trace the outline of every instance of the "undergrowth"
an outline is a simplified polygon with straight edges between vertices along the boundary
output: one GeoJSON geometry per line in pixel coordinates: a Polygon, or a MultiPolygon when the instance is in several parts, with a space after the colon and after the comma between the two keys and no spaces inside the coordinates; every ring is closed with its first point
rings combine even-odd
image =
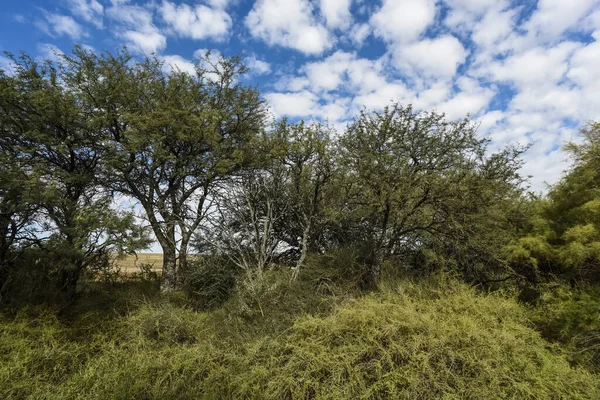
{"type": "Polygon", "coordinates": [[[236,398],[259,399],[343,399],[516,398],[521,399],[600,398],[600,378],[576,359],[560,337],[552,339],[548,332],[561,331],[557,326],[571,326],[553,317],[548,319],[553,327],[542,327],[535,315],[542,310],[520,305],[508,293],[478,294],[470,287],[444,275],[416,281],[407,278],[392,280],[370,294],[357,290],[353,277],[308,270],[293,282],[288,270],[269,270],[261,287],[249,287],[249,282],[239,282],[228,299],[218,307],[205,311],[198,309],[196,299],[180,295],[164,297],[149,282],[123,283],[119,286],[91,286],[71,308],[28,307],[4,311],[0,316],[0,399],[221,399],[236,398]]]}

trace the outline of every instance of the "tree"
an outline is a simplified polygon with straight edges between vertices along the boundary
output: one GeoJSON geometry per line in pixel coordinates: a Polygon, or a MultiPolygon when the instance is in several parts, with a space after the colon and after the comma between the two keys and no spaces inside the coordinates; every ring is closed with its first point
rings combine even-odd
{"type": "Polygon", "coordinates": [[[572,168],[549,192],[549,201],[546,213],[546,217],[553,231],[553,235],[549,237],[549,242],[558,249],[558,256],[572,278],[599,281],[600,277],[600,122],[591,122],[581,130],[583,140],[580,144],[572,143],[567,144],[565,148],[571,155],[574,163],[572,168]]]}
{"type": "Polygon", "coordinates": [[[36,230],[34,222],[39,210],[39,206],[35,199],[38,192],[37,171],[31,171],[23,166],[12,144],[12,131],[10,122],[5,120],[6,115],[0,104],[1,119],[0,124],[0,168],[1,172],[0,177],[0,301],[10,282],[10,274],[13,264],[20,255],[20,251],[36,237],[36,230]]]}
{"type": "Polygon", "coordinates": [[[196,74],[192,75],[166,66],[154,57],[136,63],[125,49],[114,56],[108,53],[100,55],[76,47],[73,55],[65,58],[67,69],[65,80],[80,90],[86,109],[94,123],[107,134],[107,145],[109,149],[107,182],[113,189],[138,201],[144,209],[155,236],[163,250],[164,261],[161,286],[164,291],[173,291],[178,287],[177,269],[185,268],[190,240],[210,210],[211,198],[219,183],[248,163],[247,146],[264,127],[265,108],[257,90],[242,84],[239,77],[246,71],[239,58],[222,58],[212,64],[208,53],[202,63],[196,64],[196,74]]]}
{"type": "Polygon", "coordinates": [[[284,231],[290,245],[296,245],[296,237],[301,239],[297,246],[301,251],[294,270],[295,277],[306,260],[311,243],[316,243],[318,238],[314,235],[315,227],[325,222],[325,200],[334,172],[334,156],[330,128],[319,123],[306,124],[303,120],[297,124],[290,124],[284,119],[279,125],[285,149],[281,163],[285,166],[288,180],[284,195],[288,198],[290,206],[289,217],[281,220],[283,227],[280,231],[284,231]]]}
{"type": "MultiPolygon", "coordinates": [[[[43,228],[44,236],[37,238],[36,243],[47,253],[48,261],[53,258],[60,288],[69,298],[75,294],[77,283],[83,270],[107,265],[111,252],[131,250],[147,243],[143,231],[136,227],[131,216],[111,209],[112,195],[101,186],[98,178],[103,167],[105,134],[89,124],[88,116],[80,107],[78,92],[61,78],[61,70],[49,61],[40,64],[24,54],[19,59],[13,58],[14,76],[0,76],[3,90],[0,105],[5,120],[11,122],[5,126],[12,145],[10,155],[29,171],[37,171],[38,188],[42,189],[35,199],[24,199],[26,203],[31,202],[38,211],[37,225],[43,228]]],[[[13,164],[14,169],[20,164],[13,164]]]]}
{"type": "Polygon", "coordinates": [[[394,104],[379,112],[363,111],[340,139],[341,163],[345,169],[343,188],[344,194],[341,210],[352,218],[354,228],[370,250],[369,262],[371,269],[366,279],[370,280],[378,274],[379,266],[385,257],[419,249],[431,242],[448,245],[458,232],[465,232],[482,210],[500,200],[521,181],[517,173],[520,166],[519,155],[524,149],[509,150],[486,156],[488,140],[477,138],[475,124],[468,118],[454,122],[447,121],[443,115],[435,112],[415,112],[411,107],[394,104]]]}

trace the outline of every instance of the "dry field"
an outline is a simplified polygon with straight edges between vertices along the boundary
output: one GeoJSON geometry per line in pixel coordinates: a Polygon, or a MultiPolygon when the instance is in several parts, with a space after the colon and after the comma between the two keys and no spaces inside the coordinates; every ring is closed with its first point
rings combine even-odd
{"type": "Polygon", "coordinates": [[[163,259],[163,255],[159,253],[138,253],[137,255],[131,256],[126,256],[120,259],[116,259],[116,266],[118,270],[122,273],[128,274],[139,273],[140,271],[140,265],[144,264],[148,264],[152,265],[152,270],[159,272],[162,266],[163,259]]]}

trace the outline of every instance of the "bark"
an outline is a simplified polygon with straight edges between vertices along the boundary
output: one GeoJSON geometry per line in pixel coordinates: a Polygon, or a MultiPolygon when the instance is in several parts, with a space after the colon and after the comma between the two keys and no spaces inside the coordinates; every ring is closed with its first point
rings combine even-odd
{"type": "Polygon", "coordinates": [[[163,246],[163,263],[161,285],[161,291],[165,293],[170,293],[175,291],[178,289],[177,268],[177,258],[176,251],[174,243],[171,245],[163,246]]]}
{"type": "Polygon", "coordinates": [[[188,250],[189,244],[191,237],[191,232],[185,232],[182,236],[181,243],[178,256],[178,271],[185,271],[187,267],[188,259],[188,250]]]}
{"type": "Polygon", "coordinates": [[[306,260],[308,254],[308,250],[310,238],[311,224],[308,220],[304,226],[301,244],[301,252],[300,257],[297,262],[293,270],[292,279],[295,280],[299,274],[300,270],[303,266],[306,260]]]}
{"type": "Polygon", "coordinates": [[[77,290],[77,286],[81,273],[82,267],[77,267],[74,269],[66,269],[61,271],[60,276],[60,290],[63,295],[68,299],[74,299],[76,295],[77,290]]]}

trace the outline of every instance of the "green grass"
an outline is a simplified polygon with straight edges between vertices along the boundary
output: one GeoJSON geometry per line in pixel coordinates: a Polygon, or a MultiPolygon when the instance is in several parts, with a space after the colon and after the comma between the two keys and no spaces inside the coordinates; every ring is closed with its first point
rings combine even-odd
{"type": "Polygon", "coordinates": [[[565,349],[544,339],[535,328],[532,312],[505,294],[478,294],[471,288],[445,276],[418,281],[407,279],[392,280],[378,291],[363,295],[347,280],[306,271],[303,279],[291,283],[287,271],[271,271],[260,287],[240,285],[234,295],[219,308],[198,312],[184,295],[162,297],[151,282],[125,283],[108,286],[96,283],[87,290],[76,305],[64,309],[30,308],[0,314],[0,399],[219,399],[236,398],[259,399],[427,399],[431,398],[522,399],[600,398],[600,376],[570,363],[565,349]]]}

